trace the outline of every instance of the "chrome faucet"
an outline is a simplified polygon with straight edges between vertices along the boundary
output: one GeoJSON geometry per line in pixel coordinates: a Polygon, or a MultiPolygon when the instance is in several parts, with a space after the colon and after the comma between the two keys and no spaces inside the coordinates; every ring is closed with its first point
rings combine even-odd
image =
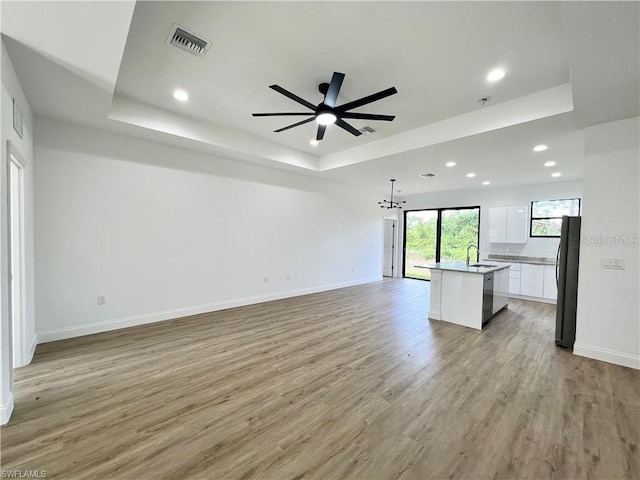
{"type": "Polygon", "coordinates": [[[470,262],[470,256],[469,252],[471,248],[475,248],[476,249],[478,261],[479,259],[479,250],[477,246],[472,244],[467,247],[467,254],[466,261],[466,265],[469,266],[470,262]]]}

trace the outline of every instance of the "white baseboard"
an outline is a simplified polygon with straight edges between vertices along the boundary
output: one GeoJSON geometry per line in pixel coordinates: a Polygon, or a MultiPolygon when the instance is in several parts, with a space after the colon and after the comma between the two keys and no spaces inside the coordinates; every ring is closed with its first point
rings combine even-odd
{"type": "Polygon", "coordinates": [[[14,407],[14,401],[12,392],[9,392],[9,395],[5,404],[0,405],[0,425],[5,425],[8,423],[13,411],[14,407]]]}
{"type": "Polygon", "coordinates": [[[99,333],[135,326],[216,311],[270,301],[327,291],[363,284],[370,283],[383,280],[381,276],[377,276],[358,280],[277,293],[243,298],[227,301],[203,305],[138,315],[82,325],[53,330],[37,332],[37,344],[99,333]]]}
{"type": "Polygon", "coordinates": [[[36,338],[34,335],[32,343],[29,349],[27,356],[27,361],[26,363],[27,365],[31,363],[36,350],[37,342],[36,338]]]}
{"type": "Polygon", "coordinates": [[[573,354],[602,361],[610,363],[640,370],[640,357],[627,354],[615,351],[594,347],[584,345],[580,345],[576,343],[573,348],[573,354]]]}
{"type": "Polygon", "coordinates": [[[508,298],[512,298],[524,300],[550,304],[557,304],[557,301],[553,299],[549,299],[540,297],[534,297],[523,295],[516,294],[512,294],[510,293],[508,298]]]}

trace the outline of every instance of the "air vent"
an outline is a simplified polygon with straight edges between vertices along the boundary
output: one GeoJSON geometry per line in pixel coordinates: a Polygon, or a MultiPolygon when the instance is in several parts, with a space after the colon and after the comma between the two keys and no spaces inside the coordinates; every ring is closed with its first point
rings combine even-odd
{"type": "Polygon", "coordinates": [[[425,178],[431,178],[436,176],[436,174],[430,173],[424,173],[419,175],[419,176],[425,178]]]}
{"type": "Polygon", "coordinates": [[[197,57],[202,58],[205,54],[211,45],[211,42],[204,39],[200,38],[194,34],[187,31],[176,24],[174,24],[167,39],[167,43],[191,54],[197,57]]]}
{"type": "Polygon", "coordinates": [[[362,134],[367,135],[377,132],[378,130],[372,127],[368,126],[365,126],[358,130],[362,133],[362,134]]]}

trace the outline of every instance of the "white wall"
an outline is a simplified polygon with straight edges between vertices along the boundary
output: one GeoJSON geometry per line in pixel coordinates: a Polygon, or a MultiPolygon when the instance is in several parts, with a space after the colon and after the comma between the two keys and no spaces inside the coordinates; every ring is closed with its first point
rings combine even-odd
{"type": "Polygon", "coordinates": [[[582,198],[582,182],[578,180],[500,188],[492,187],[439,192],[402,197],[407,200],[405,210],[470,206],[481,206],[480,223],[480,255],[483,259],[490,253],[555,258],[559,242],[558,238],[528,238],[527,244],[493,244],[489,242],[489,211],[491,207],[502,206],[523,205],[529,207],[532,201],[568,198],[582,198]]]}
{"type": "Polygon", "coordinates": [[[10,59],[2,41],[0,57],[2,86],[1,98],[0,181],[0,257],[0,354],[1,363],[0,423],[6,423],[11,413],[13,404],[12,387],[12,363],[11,330],[9,313],[8,226],[7,176],[8,168],[8,141],[12,142],[12,147],[18,152],[24,164],[25,198],[25,261],[26,265],[25,278],[26,293],[25,318],[25,330],[27,353],[30,361],[35,345],[34,313],[33,212],[33,116],[10,59]],[[14,97],[23,112],[23,136],[21,139],[13,128],[13,101],[14,97]]]}
{"type": "Polygon", "coordinates": [[[36,327],[39,342],[75,336],[131,325],[377,280],[381,278],[382,215],[373,196],[305,176],[278,171],[51,120],[36,119],[36,327]],[[97,306],[97,295],[106,295],[107,305],[97,306]]]}
{"type": "Polygon", "coordinates": [[[582,218],[576,341],[573,353],[635,368],[640,368],[640,311],[639,307],[640,289],[639,251],[640,231],[639,223],[640,209],[640,153],[639,149],[640,121],[636,118],[594,126],[586,129],[584,192],[584,205],[582,218]],[[601,258],[619,258],[625,261],[625,270],[601,269],[601,258]]]}

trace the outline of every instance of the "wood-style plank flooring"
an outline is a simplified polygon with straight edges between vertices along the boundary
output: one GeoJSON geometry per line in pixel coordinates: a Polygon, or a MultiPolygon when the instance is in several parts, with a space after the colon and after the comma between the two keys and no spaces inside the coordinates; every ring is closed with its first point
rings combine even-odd
{"type": "Polygon", "coordinates": [[[429,283],[415,280],[389,279],[381,282],[40,345],[32,364],[15,372],[15,412],[9,425],[2,428],[2,469],[45,470],[48,478],[151,479],[299,479],[303,478],[418,479],[465,478],[639,479],[640,372],[576,356],[554,345],[554,306],[515,300],[481,332],[427,319],[429,283]]]}

